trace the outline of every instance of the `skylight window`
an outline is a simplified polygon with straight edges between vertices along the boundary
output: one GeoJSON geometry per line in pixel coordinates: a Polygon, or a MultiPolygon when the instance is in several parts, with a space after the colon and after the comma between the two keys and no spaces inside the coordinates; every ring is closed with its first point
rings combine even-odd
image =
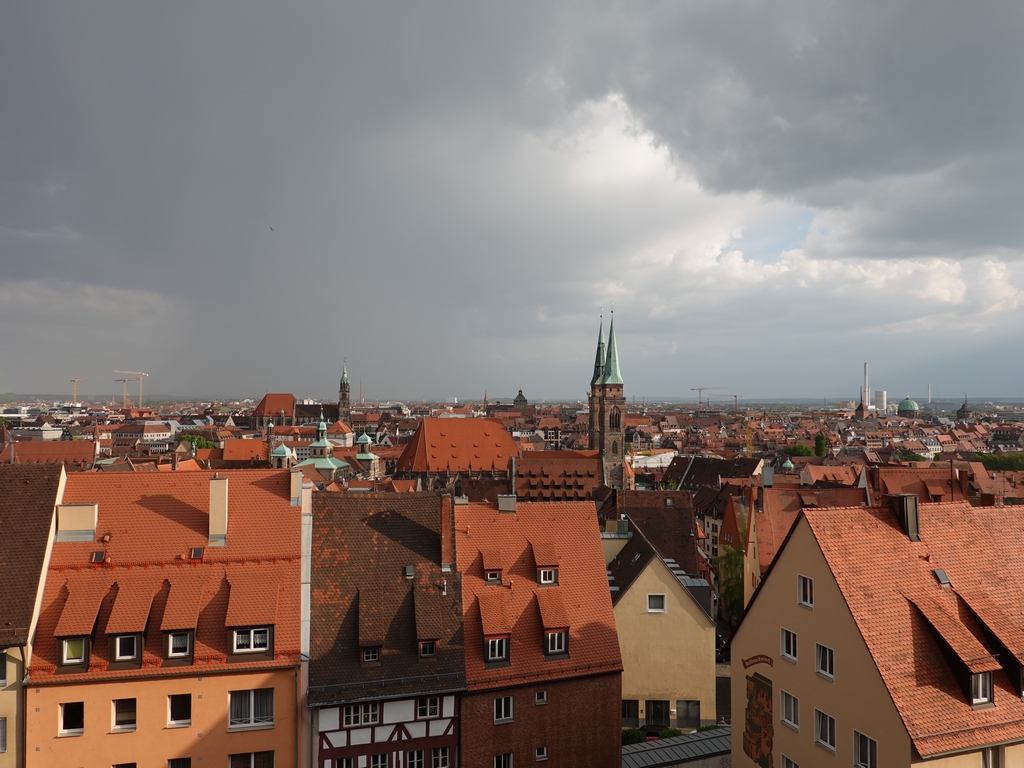
{"type": "Polygon", "coordinates": [[[92,563],[97,564],[103,563],[106,554],[102,551],[96,551],[92,553],[91,560],[92,563]]]}

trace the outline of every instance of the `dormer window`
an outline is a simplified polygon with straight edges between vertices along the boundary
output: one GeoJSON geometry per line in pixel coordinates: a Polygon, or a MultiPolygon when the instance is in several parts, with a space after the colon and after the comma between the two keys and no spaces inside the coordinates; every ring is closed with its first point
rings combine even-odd
{"type": "Polygon", "coordinates": [[[87,637],[75,637],[61,639],[61,661],[62,665],[72,665],[85,663],[87,654],[88,646],[87,637]]]}
{"type": "Polygon", "coordinates": [[[380,647],[374,647],[372,648],[363,648],[361,654],[361,661],[364,663],[379,663],[380,659],[380,647]]]}
{"type": "Polygon", "coordinates": [[[489,585],[501,585],[502,581],[501,572],[500,570],[489,570],[485,572],[485,583],[489,585]]]}
{"type": "Polygon", "coordinates": [[[538,583],[542,586],[552,586],[558,584],[558,569],[554,568],[544,568],[538,570],[538,583]]]}
{"type": "Polygon", "coordinates": [[[485,641],[486,651],[486,662],[500,662],[509,660],[509,636],[490,638],[485,641]]]}
{"type": "Polygon", "coordinates": [[[233,631],[233,648],[235,654],[248,653],[266,653],[270,651],[270,629],[266,627],[239,629],[233,631]]]}
{"type": "Polygon", "coordinates": [[[166,652],[168,658],[186,658],[190,655],[191,649],[191,641],[190,632],[186,631],[170,632],[167,636],[167,648],[166,652]]]}
{"type": "Polygon", "coordinates": [[[114,661],[119,662],[130,661],[134,661],[138,658],[139,644],[140,646],[138,635],[123,635],[114,637],[114,661]]]}
{"type": "Polygon", "coordinates": [[[420,658],[433,658],[436,654],[436,642],[432,640],[428,641],[420,641],[419,646],[419,654],[420,658]]]}
{"type": "Polygon", "coordinates": [[[545,654],[549,656],[561,656],[568,654],[568,631],[564,629],[545,632],[545,654]]]}
{"type": "Polygon", "coordinates": [[[982,707],[993,703],[992,672],[984,672],[971,675],[971,686],[972,706],[977,707],[982,707]]]}

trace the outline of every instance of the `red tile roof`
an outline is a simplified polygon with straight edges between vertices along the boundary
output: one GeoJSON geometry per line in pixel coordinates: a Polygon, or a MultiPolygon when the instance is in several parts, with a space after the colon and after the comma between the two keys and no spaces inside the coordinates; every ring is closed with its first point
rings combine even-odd
{"type": "Polygon", "coordinates": [[[10,443],[0,452],[0,464],[11,464],[11,454],[15,455],[13,464],[65,463],[71,466],[91,465],[95,457],[95,444],[90,440],[60,440],[56,441],[30,441],[10,443]]]}
{"type": "Polygon", "coordinates": [[[283,393],[267,393],[256,407],[253,414],[258,417],[272,417],[279,416],[282,411],[287,418],[293,415],[296,401],[294,395],[283,393]]]}
{"type": "Polygon", "coordinates": [[[901,530],[892,511],[884,507],[806,509],[804,513],[918,753],[924,758],[1021,739],[1024,734],[1024,704],[1016,685],[998,665],[1001,656],[1024,657],[1024,564],[1024,507],[976,507],[963,503],[920,504],[920,542],[912,542],[901,530]],[[994,670],[995,707],[973,710],[937,640],[940,635],[966,667],[975,671],[994,670]],[[943,569],[951,582],[951,589],[940,586],[933,571],[943,569]],[[1005,655],[990,638],[989,632],[1011,647],[1005,655]]]}
{"type": "Polygon", "coordinates": [[[569,678],[578,675],[620,671],[622,667],[599,530],[592,502],[527,503],[519,502],[515,513],[498,513],[495,505],[473,503],[455,506],[457,568],[463,573],[463,593],[466,676],[470,691],[543,680],[569,678]],[[544,624],[553,621],[569,628],[569,659],[547,661],[542,647],[544,624]],[[511,666],[486,670],[484,659],[484,636],[511,633],[511,666]],[[537,580],[534,546],[558,548],[558,587],[539,587],[537,580]],[[484,580],[484,553],[500,549],[503,563],[502,585],[487,585],[484,580]]]}
{"type": "Polygon", "coordinates": [[[209,547],[209,472],[69,475],[63,503],[98,503],[97,537],[89,542],[55,542],[43,602],[31,672],[36,683],[159,674],[193,674],[196,667],[208,671],[297,665],[299,649],[300,508],[290,506],[290,473],[286,470],[221,471],[228,480],[228,530],[226,547],[209,547]],[[268,622],[274,618],[274,659],[227,664],[230,620],[250,625],[268,622]],[[109,670],[105,636],[138,626],[140,621],[148,628],[141,669],[109,670]],[[96,633],[88,672],[56,675],[58,637],[96,633]],[[195,628],[194,665],[163,668],[162,630],[195,628]],[[91,555],[102,550],[109,562],[94,566],[91,555]],[[204,548],[202,560],[190,560],[191,548],[204,548]]]}
{"type": "Polygon", "coordinates": [[[449,471],[490,470],[507,471],[510,458],[518,454],[518,447],[499,420],[478,418],[457,419],[425,418],[397,461],[396,468],[397,472],[428,473],[438,473],[449,471]]]}

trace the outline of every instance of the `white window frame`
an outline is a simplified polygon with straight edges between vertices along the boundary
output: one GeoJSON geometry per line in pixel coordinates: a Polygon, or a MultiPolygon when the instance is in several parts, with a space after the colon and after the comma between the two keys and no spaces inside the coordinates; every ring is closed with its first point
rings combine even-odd
{"type": "Polygon", "coordinates": [[[565,629],[560,631],[546,632],[545,647],[547,655],[558,655],[567,653],[567,647],[568,633],[565,629]]]}
{"type": "Polygon", "coordinates": [[[440,717],[441,709],[440,697],[433,696],[431,697],[421,697],[417,699],[417,719],[440,717]]]}
{"type": "Polygon", "coordinates": [[[991,704],[994,700],[993,693],[992,676],[992,672],[973,673],[971,679],[971,702],[973,706],[977,706],[991,704]]]}
{"type": "Polygon", "coordinates": [[[129,732],[133,732],[137,729],[138,715],[138,702],[136,698],[126,698],[111,700],[111,733],[129,732]],[[117,708],[118,702],[126,702],[130,701],[135,703],[135,721],[131,723],[122,725],[117,723],[117,708]]]}
{"type": "Polygon", "coordinates": [[[172,632],[168,633],[168,641],[167,652],[168,658],[185,658],[189,656],[191,651],[191,640],[189,632],[185,631],[183,632],[172,632]],[[183,652],[174,650],[174,640],[181,637],[185,637],[185,649],[183,652]]]}
{"type": "Polygon", "coordinates": [[[800,574],[798,574],[798,605],[812,610],[814,606],[814,599],[813,578],[800,574]]]}
{"type": "Polygon", "coordinates": [[[834,649],[819,643],[815,643],[815,663],[816,673],[820,676],[834,682],[834,649]]]}
{"type": "Polygon", "coordinates": [[[373,724],[379,724],[380,709],[378,703],[347,705],[342,708],[343,722],[343,727],[358,727],[362,725],[373,724]]]}
{"type": "Polygon", "coordinates": [[[861,732],[853,730],[854,754],[854,764],[855,768],[878,768],[877,753],[877,742],[861,732]],[[867,755],[863,754],[866,749],[867,755]]]}
{"type": "Polygon", "coordinates": [[[7,753],[7,717],[0,717],[0,753],[7,753]]]}
{"type": "Polygon", "coordinates": [[[998,746],[996,747],[986,747],[982,749],[982,761],[981,768],[1003,768],[1004,764],[1005,752],[1003,747],[998,746]]]}
{"type": "Polygon", "coordinates": [[[370,755],[368,765],[372,768],[389,768],[390,764],[390,753],[379,753],[377,754],[370,755]]]}
{"type": "Polygon", "coordinates": [[[535,692],[535,704],[539,706],[544,705],[548,703],[548,694],[547,690],[543,690],[535,692]]]}
{"type": "Polygon", "coordinates": [[[253,689],[229,691],[228,698],[228,731],[274,728],[276,720],[276,697],[274,693],[275,688],[264,688],[262,689],[253,689]],[[233,695],[245,695],[248,694],[248,702],[249,716],[247,722],[231,722],[231,703],[233,695]],[[257,690],[263,691],[267,690],[271,691],[271,713],[269,717],[256,718],[255,709],[255,694],[257,690]]]}
{"type": "Polygon", "coordinates": [[[815,709],[815,726],[814,737],[815,743],[835,755],[836,723],[835,719],[822,711],[815,709]],[[824,730],[824,735],[831,738],[831,741],[821,739],[824,730]]]}
{"type": "Polygon", "coordinates": [[[84,702],[64,702],[59,704],[59,734],[63,736],[74,735],[82,735],[84,732],[84,702]],[[65,728],[64,724],[65,718],[64,709],[69,704],[83,704],[83,726],[80,728],[65,728]]]}
{"type": "Polygon", "coordinates": [[[554,585],[556,582],[557,569],[540,569],[539,583],[542,585],[554,585]]]}
{"type": "Polygon", "coordinates": [[[796,731],[799,731],[799,698],[784,690],[781,690],[780,715],[781,722],[796,731]]]}
{"type": "Polygon", "coordinates": [[[0,651],[0,686],[6,686],[8,683],[7,673],[8,659],[8,655],[6,651],[0,651]]]}
{"type": "Polygon", "coordinates": [[[270,630],[269,625],[267,626],[238,629],[233,630],[233,642],[232,646],[234,654],[251,653],[266,653],[270,652],[270,630]],[[256,633],[266,633],[266,646],[261,648],[255,648],[256,637],[256,633]],[[239,640],[244,637],[248,638],[249,648],[239,648],[239,640]]]}
{"type": "Polygon", "coordinates": [[[361,652],[361,661],[367,663],[380,662],[380,657],[379,648],[374,647],[372,648],[364,648],[361,652]]]}
{"type": "Polygon", "coordinates": [[[115,661],[119,662],[124,661],[136,661],[139,657],[139,637],[135,634],[129,634],[125,635],[119,635],[115,637],[115,661]],[[134,652],[130,655],[122,654],[121,644],[122,640],[128,640],[129,639],[134,643],[134,652]]]}
{"type": "Polygon", "coordinates": [[[535,762],[547,761],[548,757],[547,748],[546,746],[540,746],[535,749],[535,762]]]}
{"type": "Polygon", "coordinates": [[[514,717],[513,706],[513,696],[504,696],[494,698],[494,724],[512,722],[514,717]]]}
{"type": "Polygon", "coordinates": [[[450,768],[450,752],[449,747],[445,746],[443,747],[434,747],[431,751],[431,757],[432,763],[431,768],[450,768]]]}
{"type": "Polygon", "coordinates": [[[800,768],[799,764],[798,764],[786,755],[782,755],[782,768],[800,768]]]}
{"type": "Polygon", "coordinates": [[[491,662],[506,661],[509,657],[509,637],[502,637],[500,638],[487,639],[487,661],[491,662]]]}
{"type": "Polygon", "coordinates": [[[666,613],[667,607],[667,597],[665,593],[647,593],[647,613],[666,613]],[[661,597],[661,608],[652,608],[651,597],[661,597]]]}
{"type": "Polygon", "coordinates": [[[495,768],[514,768],[514,753],[510,752],[495,755],[493,764],[495,768]]]}
{"type": "Polygon", "coordinates": [[[71,637],[62,639],[61,644],[61,657],[63,665],[82,664],[86,662],[89,651],[87,638],[84,636],[79,637],[71,637]],[[68,658],[68,643],[78,641],[82,643],[82,658],[68,658]]]}
{"type": "Polygon", "coordinates": [[[407,750],[405,756],[406,760],[405,764],[405,768],[426,768],[424,749],[420,749],[418,750],[407,750]]]}
{"type": "Polygon", "coordinates": [[[419,641],[419,654],[421,658],[432,658],[436,656],[436,641],[431,640],[427,641],[419,641]]]}
{"type": "Polygon", "coordinates": [[[781,657],[787,660],[796,663],[798,658],[798,640],[797,633],[786,628],[781,628],[780,636],[781,648],[781,657]],[[792,641],[790,645],[790,638],[792,641]]]}

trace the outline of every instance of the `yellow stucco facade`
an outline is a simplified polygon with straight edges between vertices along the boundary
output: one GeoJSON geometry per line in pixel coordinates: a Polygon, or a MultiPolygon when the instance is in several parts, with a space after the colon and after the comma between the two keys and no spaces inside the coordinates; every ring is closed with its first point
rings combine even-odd
{"type": "Polygon", "coordinates": [[[32,687],[29,683],[27,702],[26,764],[28,768],[81,768],[135,763],[138,768],[167,768],[169,759],[190,757],[192,766],[228,766],[228,755],[274,750],[274,768],[296,768],[298,759],[299,716],[297,700],[298,668],[249,673],[139,679],[32,687]],[[229,728],[229,691],[273,688],[273,724],[244,728],[229,728]],[[60,730],[61,703],[84,702],[84,727],[80,735],[61,735],[60,730]],[[136,698],[137,724],[133,731],[119,731],[113,727],[113,700],[136,698]],[[185,726],[169,723],[169,695],[191,695],[191,722],[185,726]]]}
{"type": "MultiPolygon", "coordinates": [[[[640,727],[649,715],[646,711],[646,701],[668,701],[670,710],[677,710],[677,701],[700,701],[700,724],[715,723],[715,625],[662,561],[655,557],[617,602],[614,611],[623,663],[622,699],[638,701],[640,727]],[[653,613],[648,611],[649,594],[665,594],[665,612],[653,613]]],[[[671,712],[671,725],[675,726],[680,713],[671,712]]]]}
{"type": "MultiPolygon", "coordinates": [[[[784,755],[803,768],[854,766],[854,731],[865,735],[877,742],[878,765],[886,768],[918,764],[907,731],[806,520],[801,518],[731,642],[731,671],[734,768],[782,767],[784,755]],[[835,753],[815,742],[815,709],[835,718],[835,753]],[[831,680],[816,671],[816,644],[833,649],[834,675],[831,680]],[[783,691],[798,700],[797,725],[783,723],[783,691]],[[813,608],[800,605],[800,576],[813,579],[813,608]],[[796,634],[796,661],[783,657],[783,628],[796,634]],[[770,751],[772,762],[756,761],[747,752],[762,755],[770,751]]],[[[928,760],[926,764],[935,768],[983,768],[980,752],[928,760]]],[[[1024,744],[1004,748],[1001,768],[1024,768],[1024,744]]]]}

